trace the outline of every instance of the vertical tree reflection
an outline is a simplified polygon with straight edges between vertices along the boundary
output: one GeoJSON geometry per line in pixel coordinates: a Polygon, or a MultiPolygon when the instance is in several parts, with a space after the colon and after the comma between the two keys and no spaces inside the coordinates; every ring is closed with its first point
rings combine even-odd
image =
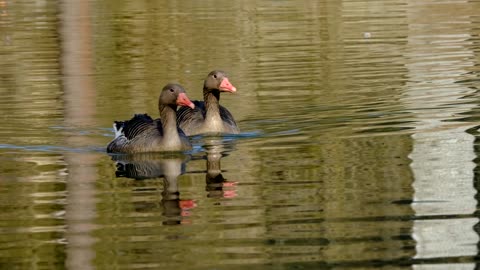
{"type": "MultiPolygon", "coordinates": [[[[92,49],[89,1],[66,1],[62,3],[61,13],[62,65],[63,83],[65,103],[65,119],[66,125],[82,126],[91,125],[94,121],[93,116],[95,112],[95,90],[91,76],[92,72],[92,49]]],[[[95,241],[91,234],[94,227],[93,220],[96,216],[95,209],[95,191],[94,182],[97,176],[96,167],[96,155],[91,153],[75,153],[71,152],[64,155],[68,165],[67,189],[68,193],[66,211],[67,232],[66,237],[68,242],[66,266],[70,269],[93,269],[92,262],[95,256],[92,246],[95,241]]],[[[86,136],[66,137],[67,144],[76,147],[84,147],[91,144],[86,136]]]]}

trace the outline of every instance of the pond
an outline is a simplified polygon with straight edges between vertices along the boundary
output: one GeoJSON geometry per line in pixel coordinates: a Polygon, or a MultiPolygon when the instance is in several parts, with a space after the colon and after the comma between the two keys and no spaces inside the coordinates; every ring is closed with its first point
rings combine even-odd
{"type": "Polygon", "coordinates": [[[475,269],[479,260],[480,233],[478,203],[480,148],[479,122],[480,116],[480,2],[467,0],[317,1],[112,1],[74,1],[0,0],[0,120],[0,268],[8,269],[475,269]],[[221,103],[233,113],[242,132],[238,135],[192,137],[193,150],[184,154],[107,155],[106,146],[113,138],[112,121],[129,119],[135,112],[157,116],[158,93],[167,82],[182,83],[191,99],[202,99],[202,81],[214,69],[225,70],[238,93],[222,94],[221,103]]]}

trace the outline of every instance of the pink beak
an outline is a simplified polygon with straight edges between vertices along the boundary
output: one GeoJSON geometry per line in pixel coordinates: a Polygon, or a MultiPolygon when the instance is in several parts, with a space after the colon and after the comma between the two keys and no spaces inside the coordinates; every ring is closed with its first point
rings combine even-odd
{"type": "Polygon", "coordinates": [[[233,93],[236,92],[236,87],[235,87],[230,83],[228,78],[226,77],[225,76],[221,83],[219,87],[219,88],[220,91],[224,91],[233,93]]]}
{"type": "Polygon", "coordinates": [[[177,105],[182,106],[187,106],[193,109],[195,108],[195,106],[189,99],[185,93],[180,93],[178,96],[176,101],[177,105]]]}

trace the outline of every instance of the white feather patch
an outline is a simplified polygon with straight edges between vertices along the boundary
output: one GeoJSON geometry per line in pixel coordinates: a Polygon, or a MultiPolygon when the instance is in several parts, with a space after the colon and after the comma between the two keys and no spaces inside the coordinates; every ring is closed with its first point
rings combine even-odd
{"type": "Polygon", "coordinates": [[[114,123],[113,126],[114,131],[115,135],[115,139],[119,137],[124,135],[123,132],[123,126],[118,129],[117,130],[116,123],[114,123]]]}

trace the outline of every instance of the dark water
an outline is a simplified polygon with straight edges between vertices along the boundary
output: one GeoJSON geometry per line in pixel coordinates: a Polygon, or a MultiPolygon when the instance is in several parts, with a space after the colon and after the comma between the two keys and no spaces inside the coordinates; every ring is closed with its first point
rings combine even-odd
{"type": "Polygon", "coordinates": [[[480,49],[480,1],[332,1],[43,1],[0,1],[0,269],[407,269],[478,269],[480,234],[477,194],[479,187],[480,49]],[[193,100],[201,98],[202,80],[211,69],[226,69],[239,94],[222,96],[221,102],[233,112],[243,133],[238,136],[193,138],[194,150],[188,154],[166,155],[108,156],[104,147],[112,139],[111,122],[146,112],[155,116],[159,89],[170,80],[182,83],[193,100]]]}

